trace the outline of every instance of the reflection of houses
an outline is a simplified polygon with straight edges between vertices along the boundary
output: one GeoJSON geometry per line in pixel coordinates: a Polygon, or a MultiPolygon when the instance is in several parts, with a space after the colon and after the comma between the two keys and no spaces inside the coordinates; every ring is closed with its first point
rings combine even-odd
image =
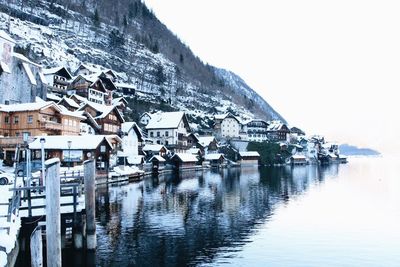
{"type": "Polygon", "coordinates": [[[186,169],[195,167],[198,161],[197,157],[194,155],[187,153],[176,153],[172,156],[171,161],[176,169],[186,169]]]}
{"type": "Polygon", "coordinates": [[[43,72],[44,76],[46,79],[48,86],[48,90],[52,92],[57,93],[66,94],[69,83],[69,80],[73,78],[72,77],[71,73],[64,67],[57,67],[49,69],[44,69],[43,72]]]}
{"type": "Polygon", "coordinates": [[[194,144],[190,144],[190,134],[191,130],[186,116],[184,112],[166,112],[162,113],[153,114],[150,121],[146,127],[148,134],[148,138],[152,140],[155,143],[159,144],[164,145],[170,150],[177,152],[183,152],[190,148],[194,144]]]}
{"type": "Polygon", "coordinates": [[[274,141],[287,141],[290,133],[290,130],[287,125],[279,121],[271,121],[269,126],[268,127],[268,138],[274,141]]]}
{"type": "Polygon", "coordinates": [[[246,151],[248,152],[242,151],[244,152],[239,152],[240,160],[241,165],[258,165],[259,163],[260,158],[260,154],[256,151],[246,151]]]}
{"type": "Polygon", "coordinates": [[[248,140],[251,141],[260,142],[267,141],[268,139],[267,134],[268,136],[268,128],[269,124],[263,120],[259,119],[255,119],[248,122],[245,126],[245,127],[247,131],[248,140]]]}
{"type": "Polygon", "coordinates": [[[1,91],[0,98],[0,103],[9,104],[34,102],[36,95],[46,100],[47,87],[45,78],[42,72],[41,66],[31,61],[21,54],[13,52],[14,48],[15,42],[10,36],[3,31],[0,30],[0,87],[1,91]]]}
{"type": "MultiPolygon", "coordinates": [[[[71,162],[74,164],[82,164],[84,160],[91,158],[96,158],[97,168],[107,170],[109,164],[110,156],[114,149],[117,143],[121,141],[117,136],[111,136],[97,135],[95,136],[43,136],[45,139],[44,147],[46,152],[46,158],[50,158],[57,157],[61,159],[61,162],[67,165],[71,162]]],[[[40,139],[42,137],[37,137],[33,142],[29,144],[29,148],[34,151],[34,155],[39,159],[41,146],[40,139]]]]}

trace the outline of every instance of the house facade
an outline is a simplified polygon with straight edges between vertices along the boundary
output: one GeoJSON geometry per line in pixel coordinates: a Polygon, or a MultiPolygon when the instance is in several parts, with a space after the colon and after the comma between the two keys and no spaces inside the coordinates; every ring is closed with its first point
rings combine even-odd
{"type": "Polygon", "coordinates": [[[68,86],[72,77],[71,73],[64,67],[54,67],[56,68],[44,69],[43,72],[44,76],[46,79],[48,87],[48,90],[52,92],[62,94],[66,94],[67,92],[68,86]]]}
{"type": "Polygon", "coordinates": [[[128,157],[128,162],[130,158],[132,160],[139,155],[139,147],[142,145],[143,141],[143,137],[141,131],[135,122],[124,122],[121,126],[122,150],[124,154],[128,157]]]}
{"type": "Polygon", "coordinates": [[[269,124],[265,121],[260,119],[253,119],[245,125],[245,130],[247,133],[247,139],[248,141],[259,142],[267,141],[268,139],[268,128],[269,124]]]}
{"type": "Polygon", "coordinates": [[[158,113],[153,115],[150,121],[146,127],[148,134],[148,138],[157,144],[165,145],[168,149],[178,153],[187,151],[192,145],[188,142],[190,135],[191,130],[186,116],[184,112],[165,112],[163,113],[158,113]]]}
{"type": "Polygon", "coordinates": [[[279,121],[271,121],[269,126],[268,127],[268,137],[270,140],[277,141],[288,141],[290,133],[290,131],[289,127],[285,124],[279,121]]]}

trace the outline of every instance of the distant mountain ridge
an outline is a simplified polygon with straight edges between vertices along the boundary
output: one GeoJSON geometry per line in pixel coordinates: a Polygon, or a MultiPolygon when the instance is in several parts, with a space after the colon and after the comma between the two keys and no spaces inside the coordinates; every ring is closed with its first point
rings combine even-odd
{"type": "Polygon", "coordinates": [[[356,156],[360,155],[361,156],[377,156],[381,154],[381,153],[375,150],[368,148],[359,148],[359,147],[347,144],[341,144],[339,147],[340,153],[344,155],[353,156],[353,155],[356,156]]]}
{"type": "Polygon", "coordinates": [[[152,101],[165,103],[175,109],[192,111],[197,110],[208,115],[234,110],[246,118],[256,116],[265,120],[278,119],[285,121],[283,117],[237,75],[227,70],[219,69],[204,63],[163,24],[155,16],[140,0],[122,0],[118,1],[106,0],[34,0],[30,1],[3,1],[0,5],[0,27],[5,30],[9,30],[18,43],[17,50],[46,67],[54,67],[60,64],[72,70],[81,62],[93,63],[118,71],[124,82],[136,85],[138,90],[152,95],[152,101]]]}

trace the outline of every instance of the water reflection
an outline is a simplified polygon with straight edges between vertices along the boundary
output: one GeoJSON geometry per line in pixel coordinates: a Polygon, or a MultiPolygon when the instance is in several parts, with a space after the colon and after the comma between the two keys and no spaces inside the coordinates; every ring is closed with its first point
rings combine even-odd
{"type": "Polygon", "coordinates": [[[170,175],[160,177],[147,178],[143,182],[118,186],[107,186],[98,189],[96,198],[97,210],[97,218],[98,248],[96,257],[97,265],[102,266],[180,266],[195,265],[199,263],[211,263],[219,252],[234,251],[239,250],[257,230],[257,226],[266,222],[273,212],[276,205],[289,202],[291,198],[302,194],[311,186],[315,186],[327,179],[338,176],[338,164],[325,167],[317,166],[270,168],[262,168],[250,167],[207,171],[203,173],[183,173],[178,176],[170,175]]]}

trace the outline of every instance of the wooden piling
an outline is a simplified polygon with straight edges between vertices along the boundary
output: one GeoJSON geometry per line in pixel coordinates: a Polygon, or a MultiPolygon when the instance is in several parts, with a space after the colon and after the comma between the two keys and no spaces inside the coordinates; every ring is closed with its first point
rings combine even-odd
{"type": "Polygon", "coordinates": [[[43,266],[43,262],[42,243],[42,230],[41,226],[37,226],[39,227],[36,227],[31,236],[30,242],[31,260],[31,266],[34,267],[41,267],[43,266]]]}
{"type": "Polygon", "coordinates": [[[61,227],[60,204],[60,161],[58,158],[54,158],[46,161],[46,198],[46,238],[47,266],[61,267],[61,227]]]}
{"type": "Polygon", "coordinates": [[[85,198],[86,220],[86,246],[87,250],[95,250],[97,245],[96,235],[95,212],[95,161],[92,159],[84,162],[84,176],[85,198]]]}

